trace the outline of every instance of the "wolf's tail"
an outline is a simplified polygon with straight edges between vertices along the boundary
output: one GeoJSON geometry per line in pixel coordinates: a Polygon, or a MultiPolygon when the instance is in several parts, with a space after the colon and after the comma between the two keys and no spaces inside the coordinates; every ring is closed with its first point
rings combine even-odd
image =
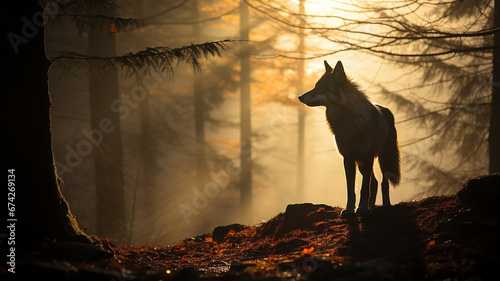
{"type": "Polygon", "coordinates": [[[384,107],[380,107],[380,111],[388,125],[389,128],[386,143],[379,156],[379,161],[382,172],[384,178],[386,178],[395,186],[399,184],[401,178],[400,163],[400,152],[397,138],[397,134],[395,126],[394,116],[390,110],[384,107]]]}

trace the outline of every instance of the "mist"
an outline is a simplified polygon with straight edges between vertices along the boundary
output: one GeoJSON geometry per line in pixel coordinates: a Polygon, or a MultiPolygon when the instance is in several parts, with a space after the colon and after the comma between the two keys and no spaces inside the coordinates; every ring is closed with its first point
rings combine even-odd
{"type": "MultiPolygon", "coordinates": [[[[438,109],[438,103],[453,95],[449,81],[444,81],[437,101],[429,93],[430,86],[415,86],[425,74],[423,70],[410,71],[405,67],[369,53],[356,50],[328,53],[339,48],[338,44],[318,35],[298,31],[290,26],[286,29],[268,17],[257,7],[250,6],[248,29],[250,41],[229,43],[220,55],[200,60],[201,71],[186,63],[174,64],[172,76],[142,67],[140,72],[134,73],[119,68],[114,72],[107,68],[92,74],[92,67],[53,65],[49,73],[54,154],[62,191],[79,223],[90,233],[116,240],[113,233],[103,233],[98,221],[108,213],[116,211],[114,199],[122,197],[121,223],[115,227],[125,233],[118,241],[123,244],[155,246],[173,244],[187,238],[210,232],[217,226],[232,224],[257,225],[284,211],[287,205],[304,202],[344,207],[347,199],[346,182],[342,160],[326,121],[323,107],[309,108],[296,99],[300,94],[312,88],[324,72],[323,61],[344,63],[346,73],[373,102],[385,105],[394,113],[402,155],[402,176],[400,186],[391,189],[391,202],[417,200],[430,195],[454,193],[454,188],[429,189],[428,180],[415,163],[415,155],[428,162],[439,162],[443,171],[457,163],[445,154],[436,155],[429,150],[439,139],[431,135],[432,129],[404,121],[419,114],[396,102],[389,93],[404,94],[411,101],[425,103],[420,97],[436,101],[428,103],[430,109],[438,109]],[[241,106],[242,62],[244,54],[249,54],[251,139],[241,140],[241,106]],[[251,188],[250,210],[242,210],[242,170],[242,143],[248,143],[251,150],[251,181],[246,178],[251,188]],[[105,211],[100,213],[98,185],[116,178],[122,179],[122,196],[108,195],[105,211]],[[98,86],[114,82],[117,87],[116,97],[92,100],[91,75],[102,76],[98,86]],[[114,162],[114,154],[100,148],[109,134],[120,132],[120,162],[114,162]],[[106,167],[124,166],[121,174],[96,177],[96,153],[102,153],[106,167]],[[91,102],[116,115],[117,120],[110,123],[95,121],[91,102]],[[299,117],[301,110],[304,114],[303,163],[299,164],[299,117]],[[303,50],[299,49],[301,35],[304,40],[303,50]],[[301,172],[304,184],[299,186],[301,172]]],[[[154,0],[137,3],[130,1],[118,1],[121,17],[145,19],[143,24],[135,28],[104,27],[100,32],[106,34],[101,44],[109,46],[109,33],[113,36],[114,54],[101,54],[109,56],[144,50],[149,46],[166,46],[173,48],[228,39],[240,40],[240,1],[218,1],[214,4],[203,1],[189,1],[179,4],[154,0]]],[[[67,20],[46,27],[46,45],[48,58],[66,51],[88,53],[90,48],[89,31],[79,31],[72,22],[67,20]]],[[[312,14],[331,13],[340,7],[331,5],[324,9],[310,3],[304,10],[312,14]]],[[[474,164],[473,168],[457,171],[455,177],[459,179],[485,171],[484,167],[474,164]]],[[[282,1],[290,10],[299,11],[298,3],[282,1]]],[[[357,193],[362,183],[359,172],[355,183],[357,193]]],[[[381,178],[377,162],[375,162],[375,176],[381,178]]]]}

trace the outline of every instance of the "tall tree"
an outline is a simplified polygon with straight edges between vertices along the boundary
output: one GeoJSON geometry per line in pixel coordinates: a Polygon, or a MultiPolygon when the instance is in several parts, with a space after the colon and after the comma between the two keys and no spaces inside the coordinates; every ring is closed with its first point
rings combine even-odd
{"type": "MultiPolygon", "coordinates": [[[[202,74],[194,72],[193,81],[193,102],[195,130],[196,155],[195,159],[196,173],[196,181],[199,189],[203,185],[207,175],[208,174],[206,162],[206,153],[205,130],[205,113],[206,109],[204,100],[203,79],[202,74]]],[[[193,15],[193,37],[195,40],[199,40],[201,34],[200,30],[199,15],[199,4],[198,0],[194,0],[192,9],[193,15]]]]}
{"type": "MultiPolygon", "coordinates": [[[[250,55],[248,45],[248,43],[243,43],[240,50],[240,124],[241,128],[240,135],[240,163],[241,173],[240,177],[241,199],[242,217],[246,218],[251,214],[252,202],[252,140],[251,136],[252,132],[251,127],[251,100],[250,96],[251,92],[250,61],[250,55]]],[[[249,41],[249,33],[250,29],[249,18],[249,11],[247,3],[245,0],[240,0],[240,40],[249,41]]]]}
{"type": "MultiPolygon", "coordinates": [[[[154,128],[151,116],[151,97],[149,89],[145,89],[145,98],[139,103],[140,115],[140,152],[141,166],[139,175],[141,186],[141,190],[144,195],[145,203],[143,206],[148,221],[140,228],[146,233],[147,237],[151,237],[156,234],[153,233],[157,222],[158,212],[158,185],[157,180],[160,169],[157,162],[157,157],[155,149],[156,142],[154,128]]],[[[138,9],[142,18],[145,18],[144,7],[145,2],[142,1],[133,3],[138,9]]],[[[142,82],[139,78],[137,82],[142,82]]]]}
{"type": "MultiPolygon", "coordinates": [[[[91,126],[96,146],[93,150],[95,173],[96,197],[96,216],[97,234],[120,243],[125,243],[126,225],[123,167],[123,150],[119,112],[112,110],[111,104],[119,98],[118,71],[113,68],[107,70],[92,68],[89,71],[89,91],[91,126]]],[[[89,54],[99,56],[116,56],[116,46],[115,31],[108,29],[94,29],[89,32],[89,54]]]]}
{"type": "MultiPolygon", "coordinates": [[[[305,123],[306,113],[303,107],[298,107],[298,147],[297,154],[298,152],[297,163],[297,188],[298,200],[302,199],[304,195],[304,186],[305,182],[304,177],[305,173],[304,169],[305,169],[305,123]]],[[[304,29],[305,23],[303,19],[300,22],[298,53],[299,58],[297,72],[298,70],[297,85],[297,95],[301,95],[304,91],[305,63],[304,57],[305,51],[305,38],[304,29]]],[[[299,0],[299,14],[305,14],[305,0],[299,0]]]]}
{"type": "MultiPolygon", "coordinates": [[[[494,34],[493,47],[493,67],[492,74],[493,72],[492,86],[490,118],[489,133],[489,173],[500,173],[500,32],[496,31],[494,34]]],[[[493,27],[497,29],[500,28],[500,0],[495,0],[494,7],[493,27]]]]}
{"type": "Polygon", "coordinates": [[[94,240],[81,231],[60,190],[53,157],[50,111],[51,104],[48,83],[48,72],[50,63],[45,54],[44,30],[43,17],[44,5],[39,4],[43,2],[12,1],[6,4],[8,13],[3,17],[2,32],[2,48],[5,52],[2,73],[6,95],[6,116],[8,120],[5,130],[11,135],[5,139],[7,143],[4,150],[6,167],[12,171],[15,187],[12,191],[15,195],[11,218],[16,230],[16,258],[39,247],[50,240],[65,241],[91,242],[94,240]]]}

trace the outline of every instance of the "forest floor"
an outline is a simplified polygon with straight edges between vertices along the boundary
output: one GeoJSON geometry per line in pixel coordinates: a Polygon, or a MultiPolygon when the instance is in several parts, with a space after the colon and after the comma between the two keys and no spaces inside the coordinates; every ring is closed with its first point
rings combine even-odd
{"type": "Polygon", "coordinates": [[[48,250],[31,256],[20,262],[16,273],[28,278],[45,276],[63,280],[104,280],[108,281],[137,280],[424,280],[498,280],[500,265],[500,220],[498,202],[500,195],[500,174],[469,180],[456,195],[431,197],[418,201],[404,202],[388,207],[376,207],[364,216],[354,215],[344,218],[339,216],[341,208],[322,205],[305,204],[289,205],[286,210],[263,224],[255,226],[232,225],[216,228],[212,233],[188,239],[177,245],[161,247],[109,246],[110,255],[96,259],[72,257],[50,249],[69,248],[71,253],[88,250],[86,246],[66,244],[60,247],[50,246],[48,250]]]}

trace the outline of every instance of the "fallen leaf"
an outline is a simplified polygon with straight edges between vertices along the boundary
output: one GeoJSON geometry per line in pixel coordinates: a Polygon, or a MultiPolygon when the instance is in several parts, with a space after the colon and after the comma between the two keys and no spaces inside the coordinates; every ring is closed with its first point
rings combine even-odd
{"type": "Polygon", "coordinates": [[[309,247],[311,248],[304,248],[302,252],[303,255],[309,254],[313,252],[315,248],[313,247],[309,247]]]}

